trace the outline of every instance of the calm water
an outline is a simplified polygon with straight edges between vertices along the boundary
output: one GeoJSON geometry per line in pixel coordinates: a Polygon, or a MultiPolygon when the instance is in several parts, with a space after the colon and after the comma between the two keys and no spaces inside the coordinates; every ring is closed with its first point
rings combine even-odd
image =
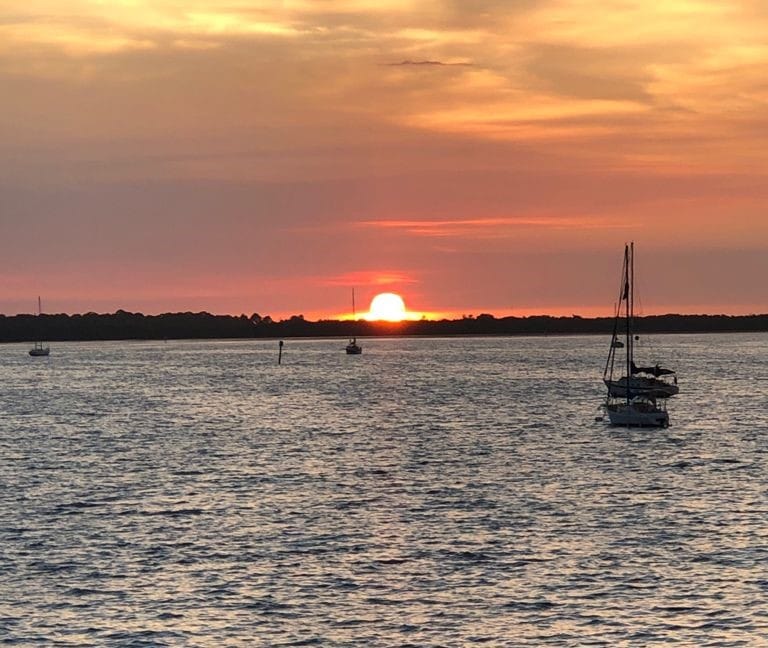
{"type": "Polygon", "coordinates": [[[670,401],[671,428],[659,431],[616,431],[596,421],[607,337],[404,339],[363,340],[363,356],[345,356],[345,340],[288,341],[280,368],[275,341],[54,344],[50,359],[29,359],[24,345],[0,346],[0,636],[5,644],[57,646],[643,646],[647,645],[748,646],[768,645],[768,335],[659,336],[639,360],[665,360],[680,370],[681,395],[670,401]]]}

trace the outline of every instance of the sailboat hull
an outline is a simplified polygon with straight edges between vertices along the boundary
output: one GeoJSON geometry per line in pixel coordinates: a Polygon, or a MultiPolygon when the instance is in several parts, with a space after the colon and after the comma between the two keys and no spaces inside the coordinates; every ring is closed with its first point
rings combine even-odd
{"type": "Polygon", "coordinates": [[[45,356],[49,356],[50,352],[49,346],[44,348],[35,348],[29,350],[29,355],[35,357],[45,356]]]}
{"type": "Polygon", "coordinates": [[[355,344],[349,344],[346,348],[346,353],[350,355],[357,355],[362,353],[362,348],[359,346],[355,344]]]}
{"type": "Polygon", "coordinates": [[[655,428],[668,427],[669,423],[669,417],[667,412],[659,409],[649,403],[638,404],[632,403],[621,402],[619,403],[610,403],[605,406],[611,425],[625,427],[650,427],[655,428]]]}

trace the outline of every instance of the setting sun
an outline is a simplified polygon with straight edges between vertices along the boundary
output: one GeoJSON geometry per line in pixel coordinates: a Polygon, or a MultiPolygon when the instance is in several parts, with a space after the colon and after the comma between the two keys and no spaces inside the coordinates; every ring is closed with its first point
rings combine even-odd
{"type": "Polygon", "coordinates": [[[377,321],[385,321],[398,322],[407,318],[407,313],[404,301],[401,296],[394,293],[382,293],[377,295],[372,299],[367,319],[377,321]]]}

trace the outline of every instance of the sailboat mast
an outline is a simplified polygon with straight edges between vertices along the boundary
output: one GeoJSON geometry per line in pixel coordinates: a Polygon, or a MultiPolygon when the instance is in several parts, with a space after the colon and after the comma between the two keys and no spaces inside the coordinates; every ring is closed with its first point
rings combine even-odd
{"type": "Polygon", "coordinates": [[[627,404],[630,404],[631,396],[630,386],[631,380],[632,341],[631,328],[631,322],[633,310],[633,285],[632,287],[633,276],[632,272],[633,264],[632,256],[633,250],[633,242],[628,246],[625,245],[625,297],[626,319],[626,396],[627,404]]]}
{"type": "Polygon", "coordinates": [[[355,301],[355,291],[353,287],[352,290],[352,302],[353,316],[353,320],[357,319],[356,318],[355,301]]]}

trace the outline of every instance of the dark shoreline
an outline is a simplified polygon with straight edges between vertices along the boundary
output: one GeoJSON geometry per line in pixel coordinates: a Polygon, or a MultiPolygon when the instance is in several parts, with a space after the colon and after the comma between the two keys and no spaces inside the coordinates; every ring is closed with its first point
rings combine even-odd
{"type": "MultiPolygon", "coordinates": [[[[422,320],[398,322],[339,321],[331,320],[309,321],[298,315],[278,322],[258,314],[234,316],[205,313],[173,313],[154,315],[119,311],[111,314],[88,313],[81,315],[56,314],[0,316],[0,342],[27,342],[37,339],[48,341],[149,340],[176,339],[241,339],[379,337],[402,337],[594,335],[610,335],[614,326],[614,319],[607,317],[598,318],[538,316],[497,318],[489,314],[452,320],[422,320]]],[[[667,315],[636,317],[638,334],[721,333],[745,333],[768,332],[768,314],[752,315],[667,315]]]]}

